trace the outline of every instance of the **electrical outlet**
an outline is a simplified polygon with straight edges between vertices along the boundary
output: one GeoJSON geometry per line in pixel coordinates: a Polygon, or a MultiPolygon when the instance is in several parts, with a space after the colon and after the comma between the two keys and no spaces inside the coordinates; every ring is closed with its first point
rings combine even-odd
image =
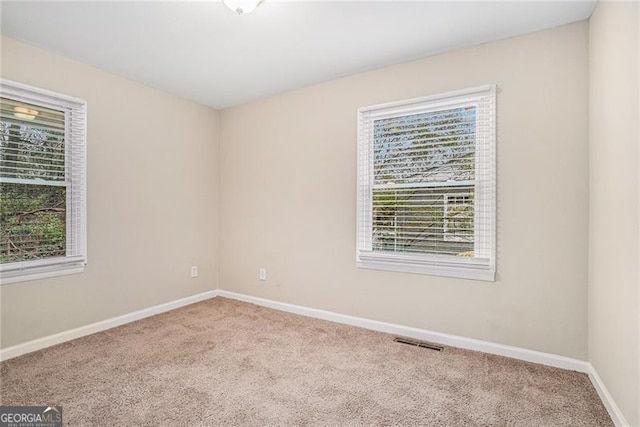
{"type": "Polygon", "coordinates": [[[191,269],[191,277],[194,278],[198,276],[198,267],[196,266],[192,266],[191,269]]]}
{"type": "Polygon", "coordinates": [[[264,268],[260,268],[259,273],[259,278],[261,281],[265,281],[267,280],[267,276],[266,269],[264,268]]]}

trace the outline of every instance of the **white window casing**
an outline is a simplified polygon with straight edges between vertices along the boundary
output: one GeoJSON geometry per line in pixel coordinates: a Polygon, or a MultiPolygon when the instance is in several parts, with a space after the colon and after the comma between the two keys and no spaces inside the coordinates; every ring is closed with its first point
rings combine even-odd
{"type": "Polygon", "coordinates": [[[356,264],[363,268],[491,281],[495,281],[496,263],[496,85],[487,85],[469,89],[358,109],[358,163],[356,264]]]}
{"type": "MultiPolygon", "coordinates": [[[[0,82],[0,96],[8,106],[3,109],[3,122],[13,120],[9,109],[13,102],[20,103],[44,110],[57,112],[65,118],[59,120],[57,132],[64,132],[64,153],[55,158],[29,154],[35,163],[18,162],[20,167],[11,168],[9,164],[0,165],[0,186],[16,184],[65,187],[65,240],[64,255],[4,262],[0,263],[0,282],[4,284],[83,272],[87,261],[86,180],[86,142],[87,110],[86,101],[65,95],[19,83],[3,79],[0,82]],[[43,177],[23,172],[35,169],[42,172],[43,177]],[[49,171],[43,170],[46,163],[55,174],[48,175],[49,171]]],[[[47,128],[46,120],[41,123],[35,118],[33,128],[47,128]]],[[[22,122],[28,127],[30,122],[22,122]]]]}

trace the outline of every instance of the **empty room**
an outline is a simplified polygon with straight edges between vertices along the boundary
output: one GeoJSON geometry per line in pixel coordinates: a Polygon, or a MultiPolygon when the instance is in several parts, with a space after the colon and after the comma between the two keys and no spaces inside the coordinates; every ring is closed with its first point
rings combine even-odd
{"type": "Polygon", "coordinates": [[[241,426],[640,426],[640,3],[635,1],[327,1],[239,0],[179,2],[1,1],[0,14],[0,427],[148,425],[241,426]]]}

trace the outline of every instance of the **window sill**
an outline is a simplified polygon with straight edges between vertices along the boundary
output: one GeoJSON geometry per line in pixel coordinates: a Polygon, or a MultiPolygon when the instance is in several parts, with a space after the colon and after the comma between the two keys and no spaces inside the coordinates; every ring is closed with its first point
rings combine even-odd
{"type": "Polygon", "coordinates": [[[358,268],[379,270],[406,273],[427,275],[475,280],[482,281],[495,282],[495,271],[486,267],[470,266],[446,266],[431,264],[421,264],[406,262],[381,260],[369,259],[365,260],[359,259],[356,264],[358,268]]]}
{"type": "Polygon", "coordinates": [[[7,284],[44,279],[67,275],[83,273],[85,269],[84,264],[69,264],[69,265],[50,267],[46,270],[31,269],[20,272],[20,274],[17,273],[4,275],[0,277],[0,284],[4,285],[7,284]]]}

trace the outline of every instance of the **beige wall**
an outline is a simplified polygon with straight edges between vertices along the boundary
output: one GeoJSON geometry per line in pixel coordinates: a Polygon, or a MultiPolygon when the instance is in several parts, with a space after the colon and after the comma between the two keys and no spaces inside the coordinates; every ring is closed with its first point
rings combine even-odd
{"type": "Polygon", "coordinates": [[[470,48],[324,83],[223,111],[221,117],[220,179],[221,233],[220,288],[316,308],[584,359],[587,355],[588,104],[588,24],[583,22],[554,29],[470,48]],[[496,283],[357,269],[355,265],[356,155],[356,108],[488,83],[498,84],[498,270],[496,283]],[[260,266],[269,270],[266,283],[257,279],[260,266]]]}
{"type": "Polygon", "coordinates": [[[589,243],[589,359],[630,424],[640,425],[640,346],[639,243],[640,230],[639,191],[639,97],[640,5],[632,3],[617,3],[599,2],[590,20],[590,204],[589,243]]]}
{"type": "Polygon", "coordinates": [[[155,305],[217,288],[217,245],[218,113],[213,110],[7,38],[2,38],[1,55],[1,76],[5,78],[86,99],[88,103],[88,264],[84,274],[4,285],[0,289],[2,300],[2,348],[155,305]],[[191,264],[199,265],[199,278],[190,279],[191,264]]]}

